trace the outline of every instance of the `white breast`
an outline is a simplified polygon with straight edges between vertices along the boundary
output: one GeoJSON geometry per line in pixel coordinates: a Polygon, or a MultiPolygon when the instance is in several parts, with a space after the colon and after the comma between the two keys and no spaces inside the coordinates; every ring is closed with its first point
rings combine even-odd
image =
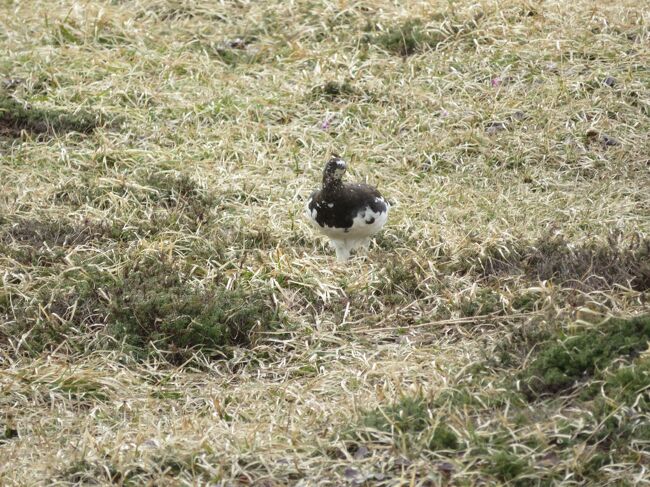
{"type": "Polygon", "coordinates": [[[324,234],[333,239],[363,239],[371,236],[379,232],[386,223],[388,218],[388,214],[390,207],[387,203],[385,212],[374,212],[369,206],[362,210],[354,217],[352,226],[346,229],[326,226],[321,228],[315,220],[315,215],[311,218],[316,227],[324,234]],[[367,223],[369,221],[372,223],[367,223]]]}

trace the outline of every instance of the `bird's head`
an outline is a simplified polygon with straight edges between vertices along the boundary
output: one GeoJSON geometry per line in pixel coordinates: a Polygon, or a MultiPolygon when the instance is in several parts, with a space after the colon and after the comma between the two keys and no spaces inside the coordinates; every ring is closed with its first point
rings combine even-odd
{"type": "Polygon", "coordinates": [[[334,153],[327,163],[324,170],[323,177],[323,184],[326,186],[334,184],[340,184],[341,180],[345,173],[347,168],[346,162],[334,153]]]}

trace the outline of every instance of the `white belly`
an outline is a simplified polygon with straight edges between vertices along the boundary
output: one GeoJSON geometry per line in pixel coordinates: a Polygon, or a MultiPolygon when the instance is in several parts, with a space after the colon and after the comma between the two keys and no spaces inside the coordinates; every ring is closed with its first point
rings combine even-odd
{"type": "Polygon", "coordinates": [[[316,220],[317,211],[315,208],[311,211],[306,207],[306,215],[314,227],[327,236],[332,239],[363,239],[371,236],[380,231],[382,227],[386,224],[390,207],[387,205],[385,212],[374,212],[369,206],[362,210],[355,216],[351,227],[345,228],[330,227],[326,225],[321,227],[316,220]],[[371,223],[366,222],[371,221],[371,223]]]}

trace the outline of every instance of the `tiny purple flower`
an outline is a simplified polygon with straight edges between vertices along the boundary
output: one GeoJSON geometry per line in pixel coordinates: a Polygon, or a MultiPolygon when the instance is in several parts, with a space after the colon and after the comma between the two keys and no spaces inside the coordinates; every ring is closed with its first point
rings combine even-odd
{"type": "Polygon", "coordinates": [[[334,115],[330,114],[328,114],[322,122],[320,126],[321,130],[327,130],[329,129],[334,118],[334,115]]]}

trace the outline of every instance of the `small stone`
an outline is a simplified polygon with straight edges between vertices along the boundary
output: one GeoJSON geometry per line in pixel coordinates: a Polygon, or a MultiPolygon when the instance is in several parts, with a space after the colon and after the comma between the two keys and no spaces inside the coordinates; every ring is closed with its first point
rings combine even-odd
{"type": "Polygon", "coordinates": [[[620,145],[620,142],[616,139],[606,134],[603,134],[600,139],[601,143],[605,146],[615,146],[620,145]]]}
{"type": "Polygon", "coordinates": [[[614,77],[608,76],[603,80],[603,84],[609,87],[614,88],[617,83],[617,81],[614,77]]]}
{"type": "Polygon", "coordinates": [[[547,468],[553,467],[559,464],[560,460],[558,456],[553,452],[549,452],[542,457],[537,463],[540,467],[547,468]]]}
{"type": "Polygon", "coordinates": [[[145,449],[156,449],[160,447],[160,444],[158,440],[154,438],[146,440],[142,443],[141,447],[145,449]]]}
{"type": "Polygon", "coordinates": [[[2,81],[3,87],[7,90],[13,90],[19,86],[20,85],[25,83],[25,79],[21,78],[7,78],[2,81]]]}
{"type": "Polygon", "coordinates": [[[240,38],[236,38],[232,40],[231,40],[227,43],[229,48],[236,49],[244,49],[247,47],[247,43],[244,39],[240,38]]]}
{"type": "Polygon", "coordinates": [[[446,475],[451,475],[455,470],[455,466],[452,464],[448,462],[444,462],[437,464],[437,469],[442,473],[446,475]]]}
{"type": "Polygon", "coordinates": [[[517,121],[521,121],[525,120],[529,118],[527,114],[525,112],[521,111],[514,111],[510,116],[511,119],[517,121]]]}
{"type": "Polygon", "coordinates": [[[369,456],[370,452],[368,448],[364,446],[360,446],[356,451],[354,454],[354,458],[357,459],[361,459],[365,458],[369,456]]]}
{"type": "Polygon", "coordinates": [[[486,126],[486,132],[489,134],[494,134],[498,132],[506,130],[506,124],[502,122],[498,122],[494,121],[496,122],[489,122],[486,126]]]}
{"type": "Polygon", "coordinates": [[[394,465],[400,467],[406,467],[410,466],[412,462],[409,460],[403,457],[399,457],[394,460],[394,465]]]}
{"type": "Polygon", "coordinates": [[[361,475],[359,471],[353,468],[349,467],[348,467],[344,470],[343,474],[345,478],[350,479],[354,479],[360,476],[361,475]]]}
{"type": "Polygon", "coordinates": [[[600,132],[595,129],[589,129],[586,133],[587,139],[591,142],[598,142],[604,147],[617,146],[621,143],[615,138],[609,135],[600,132]]]}

